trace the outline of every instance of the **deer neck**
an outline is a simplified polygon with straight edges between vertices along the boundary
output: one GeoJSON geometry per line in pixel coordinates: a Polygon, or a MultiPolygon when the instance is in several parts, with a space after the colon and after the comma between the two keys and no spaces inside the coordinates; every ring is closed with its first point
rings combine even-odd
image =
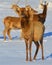
{"type": "Polygon", "coordinates": [[[47,11],[47,7],[45,5],[42,15],[43,13],[43,15],[46,19],[47,11]]]}
{"type": "Polygon", "coordinates": [[[44,25],[44,23],[46,19],[47,11],[47,7],[45,5],[43,12],[44,13],[39,14],[38,17],[39,17],[39,21],[41,21],[44,25]]]}

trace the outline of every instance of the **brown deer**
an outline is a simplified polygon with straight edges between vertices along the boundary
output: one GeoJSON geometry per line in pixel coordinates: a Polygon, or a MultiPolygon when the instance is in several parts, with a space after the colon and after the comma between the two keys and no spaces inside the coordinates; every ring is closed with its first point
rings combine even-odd
{"type": "Polygon", "coordinates": [[[33,18],[35,19],[33,20],[37,20],[44,24],[46,19],[47,13],[47,8],[48,4],[45,0],[44,6],[41,2],[42,9],[43,7],[43,12],[38,14],[34,14],[33,18]],[[47,3],[47,4],[46,5],[46,3],[47,3]]]}
{"type": "MultiPolygon", "coordinates": [[[[8,35],[10,40],[12,39],[10,33],[11,30],[13,29],[18,30],[16,29],[21,29],[21,18],[20,17],[16,17],[8,16],[6,17],[5,17],[3,21],[4,25],[4,27],[5,27],[3,32],[4,38],[5,41],[6,39],[6,33],[8,35]]],[[[12,7],[15,11],[20,9],[20,7],[16,5],[13,5],[12,7]]],[[[22,8],[22,10],[24,9],[26,8],[22,8]]],[[[18,10],[17,13],[19,13],[20,14],[18,10]]],[[[20,16],[20,15],[19,14],[19,16],[20,16]]],[[[21,36],[22,38],[22,35],[21,36]]]]}
{"type": "Polygon", "coordinates": [[[33,17],[30,17],[30,21],[25,15],[24,17],[22,17],[21,23],[23,35],[25,41],[26,47],[26,61],[28,61],[28,45],[29,47],[30,58],[30,62],[32,60],[31,57],[31,51],[32,41],[34,41],[37,48],[35,56],[36,54],[37,56],[38,48],[39,50],[39,45],[38,41],[41,40],[42,40],[43,35],[44,31],[44,25],[40,22],[38,21],[34,22],[36,23],[32,22],[31,18],[33,17]]]}
{"type": "MultiPolygon", "coordinates": [[[[40,42],[41,48],[42,49],[42,61],[44,59],[44,53],[43,53],[43,34],[44,34],[45,28],[44,24],[42,22],[46,21],[45,20],[43,21],[42,18],[45,18],[46,16],[45,16],[45,13],[43,13],[41,14],[41,17],[39,17],[40,15],[38,14],[34,20],[34,16],[31,8],[28,8],[26,7],[26,11],[25,11],[26,13],[23,13],[24,16],[21,17],[21,27],[22,27],[23,36],[25,41],[25,44],[26,44],[26,61],[28,61],[28,47],[29,47],[30,62],[33,59],[31,58],[31,46],[32,46],[32,41],[34,42],[37,48],[34,56],[34,61],[36,58],[39,49],[39,42],[40,42]],[[26,15],[26,13],[27,13],[29,16],[26,15]],[[40,41],[38,42],[38,41],[40,41]],[[42,16],[43,16],[43,17],[42,16]],[[41,18],[42,17],[42,18],[41,18]],[[40,19],[40,20],[39,19],[40,19]]],[[[48,11],[45,9],[47,6],[46,2],[45,4],[42,4],[44,9],[43,9],[43,12],[48,11]]]]}
{"type": "Polygon", "coordinates": [[[5,41],[6,39],[6,33],[8,35],[10,40],[12,39],[10,33],[10,32],[13,28],[14,30],[21,29],[21,21],[20,17],[16,17],[9,16],[5,17],[3,23],[4,23],[4,27],[5,27],[3,32],[4,38],[5,41]]]}

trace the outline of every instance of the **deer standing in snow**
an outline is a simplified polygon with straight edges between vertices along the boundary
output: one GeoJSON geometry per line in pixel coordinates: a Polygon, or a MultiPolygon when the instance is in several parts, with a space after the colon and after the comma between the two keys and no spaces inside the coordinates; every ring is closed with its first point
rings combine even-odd
{"type": "Polygon", "coordinates": [[[34,42],[37,48],[36,47],[36,51],[33,59],[35,60],[39,49],[39,47],[41,44],[42,56],[42,61],[44,58],[43,45],[43,36],[45,29],[44,23],[46,18],[47,9],[47,5],[48,5],[45,1],[45,4],[41,4],[43,7],[43,12],[39,14],[33,14],[33,12],[31,8],[26,7],[26,11],[24,12],[23,13],[22,18],[21,16],[22,20],[21,18],[21,24],[23,35],[25,41],[26,47],[26,61],[28,61],[28,50],[29,48],[30,61],[32,60],[31,56],[31,52],[32,40],[34,42]],[[39,44],[40,41],[40,45],[39,44]],[[28,15],[28,16],[27,17],[27,15],[28,15]],[[34,20],[34,18],[35,18],[35,19],[34,20]]]}

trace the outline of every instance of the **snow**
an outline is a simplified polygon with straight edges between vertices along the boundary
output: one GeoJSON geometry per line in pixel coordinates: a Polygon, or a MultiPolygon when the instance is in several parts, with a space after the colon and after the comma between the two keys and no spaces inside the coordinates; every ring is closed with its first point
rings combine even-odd
{"type": "MultiPolygon", "coordinates": [[[[52,63],[52,43],[51,45],[52,38],[50,37],[46,37],[48,38],[44,38],[44,55],[45,59],[43,61],[41,58],[41,48],[38,53],[37,58],[34,62],[34,59],[31,63],[30,61],[26,62],[25,59],[25,44],[24,40],[21,40],[17,39],[19,40],[14,40],[6,42],[5,42],[2,40],[0,40],[0,64],[3,65],[18,65],[16,64],[22,65],[20,64],[25,65],[32,65],[30,64],[35,65],[33,64],[38,65],[47,65],[45,64],[49,65],[50,64],[51,65],[52,63]],[[45,42],[45,40],[46,40],[46,41],[45,42]]],[[[35,52],[35,48],[36,48],[34,44],[32,42],[32,59],[33,57],[35,52]]]]}
{"type": "MultiPolygon", "coordinates": [[[[42,60],[41,57],[41,47],[39,50],[36,60],[32,60],[33,61],[32,62],[28,61],[27,63],[25,59],[26,58],[26,54],[25,50],[26,48],[25,47],[25,43],[23,39],[22,40],[18,38],[20,38],[20,30],[12,30],[11,32],[12,40],[9,40],[8,36],[7,35],[7,39],[5,42],[3,36],[3,31],[4,27],[3,22],[4,17],[9,16],[17,16],[17,14],[11,9],[10,8],[10,7],[12,3],[12,1],[10,0],[11,1],[7,0],[2,1],[4,0],[0,0],[0,65],[52,65],[52,5],[51,0],[49,0],[47,1],[51,3],[49,4],[48,8],[47,17],[45,23],[46,30],[45,28],[45,30],[43,43],[44,47],[44,58],[46,59],[42,60]]],[[[27,3],[30,3],[33,8],[36,7],[38,7],[39,3],[38,5],[38,1],[34,1],[36,0],[32,1],[34,0],[29,0],[31,1],[27,3]],[[35,3],[37,4],[32,4],[35,3]]],[[[32,59],[33,59],[34,54],[36,49],[36,47],[32,41],[32,59]]],[[[20,6],[24,6],[23,5],[19,3],[20,6]]],[[[13,1],[14,3],[14,0],[13,1]]],[[[21,1],[22,3],[22,0],[21,1]]],[[[25,6],[25,3],[24,4],[25,6]]]]}

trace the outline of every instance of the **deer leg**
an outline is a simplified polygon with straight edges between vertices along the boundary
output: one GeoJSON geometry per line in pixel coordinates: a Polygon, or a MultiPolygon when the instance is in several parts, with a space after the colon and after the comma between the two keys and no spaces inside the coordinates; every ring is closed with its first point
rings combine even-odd
{"type": "Polygon", "coordinates": [[[23,34],[21,30],[20,39],[24,38],[23,37],[23,34]]]}
{"type": "Polygon", "coordinates": [[[4,38],[5,41],[6,39],[6,34],[7,30],[6,28],[3,32],[4,38]]]}
{"type": "Polygon", "coordinates": [[[29,44],[29,49],[30,61],[32,61],[31,54],[32,43],[32,39],[29,44]]]}
{"type": "Polygon", "coordinates": [[[26,48],[26,61],[28,61],[28,40],[25,40],[26,48]]]}
{"type": "Polygon", "coordinates": [[[43,49],[43,37],[40,41],[42,53],[42,60],[44,60],[44,56],[43,49]]]}
{"type": "Polygon", "coordinates": [[[10,40],[12,40],[10,33],[10,30],[12,29],[8,29],[7,34],[8,35],[10,40]]]}
{"type": "Polygon", "coordinates": [[[39,43],[37,42],[35,42],[36,48],[37,46],[36,51],[34,55],[34,58],[32,59],[36,60],[36,58],[39,48],[39,43]]]}

